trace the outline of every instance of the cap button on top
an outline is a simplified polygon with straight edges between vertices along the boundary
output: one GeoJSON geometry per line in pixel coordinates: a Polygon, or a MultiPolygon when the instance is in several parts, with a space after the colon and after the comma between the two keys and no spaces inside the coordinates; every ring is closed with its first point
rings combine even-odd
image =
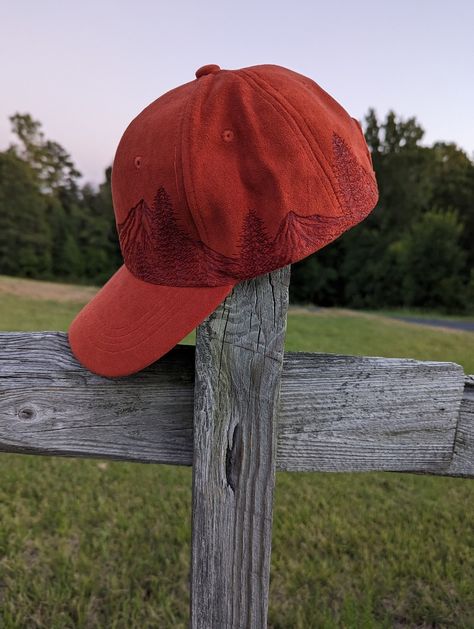
{"type": "Polygon", "coordinates": [[[220,71],[222,69],[218,66],[220,65],[212,64],[208,64],[199,68],[195,73],[196,78],[200,78],[202,76],[209,74],[214,74],[220,71]]]}

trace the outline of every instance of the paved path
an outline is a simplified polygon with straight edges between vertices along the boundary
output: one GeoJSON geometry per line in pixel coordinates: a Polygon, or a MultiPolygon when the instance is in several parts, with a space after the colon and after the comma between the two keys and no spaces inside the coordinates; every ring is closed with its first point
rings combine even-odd
{"type": "MultiPolygon", "coordinates": [[[[389,315],[381,313],[382,316],[393,319],[419,324],[455,329],[463,331],[474,332],[474,321],[464,320],[455,320],[404,316],[389,315]]],[[[290,306],[290,312],[292,308],[301,308],[310,312],[315,312],[320,311],[323,309],[315,305],[297,306],[290,306]]]]}
{"type": "Polygon", "coordinates": [[[470,332],[474,332],[474,321],[458,321],[454,320],[442,319],[435,319],[421,318],[406,316],[390,316],[390,318],[421,324],[439,327],[446,327],[470,332]]]}

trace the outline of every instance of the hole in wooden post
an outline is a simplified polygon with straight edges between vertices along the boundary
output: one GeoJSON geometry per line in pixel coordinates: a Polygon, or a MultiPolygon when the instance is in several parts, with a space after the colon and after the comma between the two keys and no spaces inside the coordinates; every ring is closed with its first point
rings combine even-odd
{"type": "Polygon", "coordinates": [[[228,484],[235,493],[235,491],[240,473],[242,449],[242,431],[239,423],[234,428],[231,446],[227,448],[226,459],[226,476],[228,484]]]}

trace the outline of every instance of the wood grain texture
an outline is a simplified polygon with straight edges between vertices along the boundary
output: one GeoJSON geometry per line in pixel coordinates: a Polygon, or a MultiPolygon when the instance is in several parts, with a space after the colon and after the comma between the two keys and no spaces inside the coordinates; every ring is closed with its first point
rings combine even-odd
{"type": "MultiPolygon", "coordinates": [[[[313,471],[365,471],[374,470],[413,471],[437,474],[474,477],[474,409],[473,378],[465,378],[461,368],[451,363],[313,353],[287,352],[284,358],[281,384],[277,450],[277,469],[313,471]]],[[[82,368],[70,353],[66,335],[58,332],[0,333],[0,451],[52,455],[79,456],[184,465],[191,465],[193,454],[193,405],[195,347],[180,344],[150,367],[135,375],[122,378],[102,378],[82,368]]]]}
{"type": "Polygon", "coordinates": [[[194,391],[194,365],[195,347],[181,345],[150,367],[133,376],[112,378],[101,377],[83,368],[71,354],[66,334],[57,332],[32,333],[0,333],[0,449],[5,451],[51,455],[80,456],[192,465],[192,422],[194,391]]]}
{"type": "Polygon", "coordinates": [[[298,471],[314,470],[323,471],[367,471],[371,470],[437,472],[443,471],[450,465],[464,384],[464,374],[460,365],[416,360],[320,354],[297,353],[285,360],[281,397],[281,409],[278,438],[279,442],[278,457],[279,469],[298,471]]]}
{"type": "Polygon", "coordinates": [[[466,376],[464,392],[461,404],[460,414],[455,436],[455,440],[453,450],[453,456],[450,464],[444,472],[445,475],[458,476],[474,478],[474,375],[466,376]]]}
{"type": "Polygon", "coordinates": [[[244,628],[259,629],[267,626],[268,594],[269,588],[274,481],[276,466],[276,444],[280,381],[284,352],[290,271],[288,267],[238,284],[225,301],[197,330],[196,349],[193,479],[191,599],[191,628],[198,629],[244,628]]]}

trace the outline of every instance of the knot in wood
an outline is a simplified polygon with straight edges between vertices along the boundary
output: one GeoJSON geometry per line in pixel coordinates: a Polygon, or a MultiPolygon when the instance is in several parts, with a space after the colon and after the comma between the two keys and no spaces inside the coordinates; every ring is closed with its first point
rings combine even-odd
{"type": "Polygon", "coordinates": [[[23,421],[31,421],[36,419],[37,415],[37,413],[35,409],[27,406],[28,407],[24,407],[20,408],[17,414],[18,418],[23,421]]]}

